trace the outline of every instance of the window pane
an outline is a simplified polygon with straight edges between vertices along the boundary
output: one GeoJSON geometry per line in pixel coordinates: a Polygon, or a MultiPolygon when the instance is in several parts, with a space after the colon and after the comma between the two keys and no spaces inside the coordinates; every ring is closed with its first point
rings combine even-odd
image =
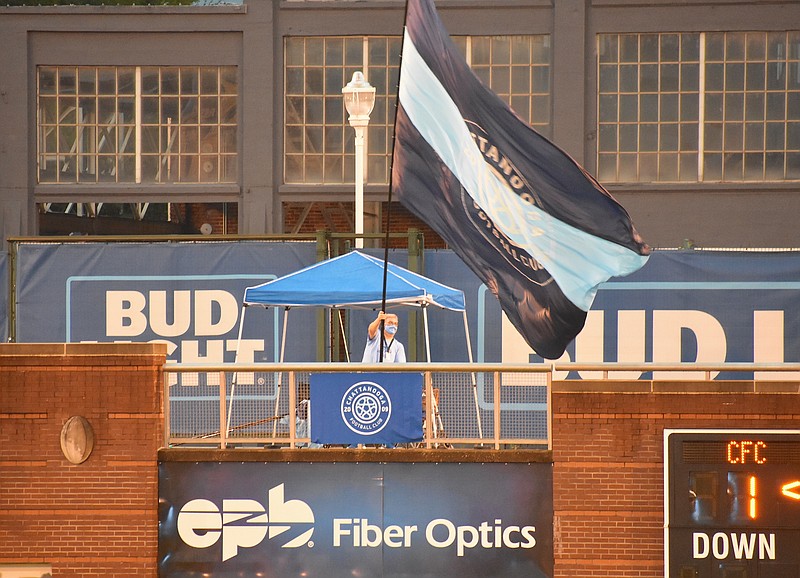
{"type": "Polygon", "coordinates": [[[678,181],[678,154],[661,154],[659,157],[659,168],[658,181],[678,181]]]}
{"type": "Polygon", "coordinates": [[[739,93],[732,94],[728,93],[725,97],[725,120],[728,121],[734,120],[735,121],[742,121],[744,112],[743,99],[743,95],[739,93]]]}
{"type": "Polygon", "coordinates": [[[750,181],[758,181],[763,179],[764,159],[764,153],[751,153],[749,154],[745,154],[744,179],[750,181]]]}
{"type": "Polygon", "coordinates": [[[740,61],[744,60],[744,45],[745,35],[742,33],[728,33],[724,36],[726,37],[726,60],[731,61],[740,61]]]}
{"type": "Polygon", "coordinates": [[[40,96],[57,94],[57,69],[53,67],[40,67],[38,77],[38,92],[40,96]]]}
{"type": "Polygon", "coordinates": [[[700,36],[697,34],[688,33],[681,35],[681,58],[683,62],[692,61],[698,61],[699,57],[700,36]]]}
{"type": "Polygon", "coordinates": [[[653,122],[659,120],[659,98],[657,94],[648,94],[640,96],[640,113],[639,120],[642,122],[653,122]]]}
{"type": "Polygon", "coordinates": [[[729,151],[741,151],[743,148],[743,125],[740,123],[726,123],[724,126],[724,150],[729,151]]]}
{"type": "Polygon", "coordinates": [[[625,65],[620,67],[619,73],[620,77],[619,88],[620,92],[635,93],[639,91],[639,67],[635,65],[625,65]]]}
{"type": "Polygon", "coordinates": [[[639,39],[638,35],[621,35],[619,40],[620,46],[620,62],[638,62],[639,60],[638,48],[639,44],[639,39]]]}
{"type": "Polygon", "coordinates": [[[638,97],[635,95],[622,95],[620,98],[620,106],[619,113],[621,122],[637,122],[639,117],[638,112],[638,97]]]}
{"type": "Polygon", "coordinates": [[[618,97],[615,95],[603,95],[599,97],[599,122],[613,122],[617,121],[617,105],[618,97]]]}
{"type": "Polygon", "coordinates": [[[598,145],[600,153],[607,152],[613,152],[617,151],[617,125],[601,125],[600,127],[598,139],[598,145]]]}
{"type": "Polygon", "coordinates": [[[739,91],[744,89],[744,65],[740,63],[734,63],[725,65],[725,90],[730,91],[739,91]]]}
{"type": "Polygon", "coordinates": [[[765,86],[765,64],[760,62],[755,63],[748,63],[746,67],[746,89],[749,91],[763,91],[765,86]]]}
{"type": "Polygon", "coordinates": [[[764,151],[764,125],[761,123],[747,123],[745,126],[745,146],[746,150],[751,150],[764,151]]]}
{"type": "Polygon", "coordinates": [[[617,63],[619,58],[618,55],[618,35],[599,35],[598,40],[598,46],[599,59],[600,63],[609,62],[617,63]]]}
{"type": "Polygon", "coordinates": [[[667,122],[677,121],[679,118],[679,99],[677,94],[666,94],[661,96],[660,103],[660,120],[667,122]]]}
{"type": "Polygon", "coordinates": [[[786,102],[785,93],[775,93],[767,92],[767,102],[766,111],[768,120],[785,120],[785,106],[786,102]]]}
{"type": "Polygon", "coordinates": [[[639,145],[639,150],[648,152],[652,151],[654,152],[658,150],[658,124],[640,124],[639,145]]]}
{"type": "Polygon", "coordinates": [[[723,179],[727,181],[739,181],[743,180],[743,154],[739,153],[734,154],[728,153],[723,160],[723,179]]]}
{"type": "Polygon", "coordinates": [[[660,143],[659,148],[663,151],[678,151],[679,137],[679,128],[677,124],[665,124],[660,127],[660,143]]]}
{"type": "Polygon", "coordinates": [[[680,59],[680,37],[676,34],[663,34],[660,39],[661,49],[660,60],[663,62],[678,62],[680,59]]]}
{"type": "Polygon", "coordinates": [[[786,150],[800,150],[800,122],[791,122],[786,125],[786,150]]]}
{"type": "Polygon", "coordinates": [[[722,155],[717,153],[718,154],[704,154],[704,181],[722,181],[722,155]]]}
{"type": "Polygon", "coordinates": [[[784,150],[785,146],[785,131],[786,125],[782,123],[767,123],[766,128],[766,150],[784,150]]]}
{"type": "Polygon", "coordinates": [[[285,52],[285,62],[287,66],[302,66],[304,63],[304,39],[300,38],[287,37],[284,44],[285,52]]]}
{"type": "Polygon", "coordinates": [[[598,179],[602,182],[618,181],[616,168],[617,156],[618,155],[600,154],[598,158],[598,179]]]}
{"type": "Polygon", "coordinates": [[[717,151],[722,151],[722,141],[723,125],[720,123],[707,123],[704,128],[704,141],[706,150],[717,151]]]}

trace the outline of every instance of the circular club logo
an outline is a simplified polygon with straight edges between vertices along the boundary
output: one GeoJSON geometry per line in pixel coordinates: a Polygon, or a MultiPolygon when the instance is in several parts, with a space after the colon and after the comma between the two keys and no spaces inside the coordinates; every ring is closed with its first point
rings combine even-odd
{"type": "Polygon", "coordinates": [[[341,413],[343,421],[350,430],[361,435],[372,435],[381,431],[387,424],[391,415],[391,399],[384,388],[374,382],[364,381],[352,385],[343,395],[341,405],[341,413]]]}

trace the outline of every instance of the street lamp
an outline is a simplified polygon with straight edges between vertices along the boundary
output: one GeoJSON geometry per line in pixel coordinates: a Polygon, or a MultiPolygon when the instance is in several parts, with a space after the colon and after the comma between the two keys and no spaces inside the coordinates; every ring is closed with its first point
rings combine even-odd
{"type": "Polygon", "coordinates": [[[373,108],[375,100],[375,89],[365,79],[362,71],[355,71],[351,80],[342,90],[345,106],[349,116],[349,123],[355,130],[355,218],[356,248],[363,248],[364,216],[363,187],[364,183],[364,132],[369,123],[369,116],[373,108]]]}

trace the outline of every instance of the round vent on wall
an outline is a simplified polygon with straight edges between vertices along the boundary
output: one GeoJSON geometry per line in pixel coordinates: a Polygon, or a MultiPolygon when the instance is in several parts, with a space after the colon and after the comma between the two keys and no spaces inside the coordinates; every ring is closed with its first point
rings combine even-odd
{"type": "Polygon", "coordinates": [[[94,442],[94,437],[93,430],[88,420],[81,416],[72,416],[66,422],[62,428],[60,437],[62,453],[68,461],[74,464],[79,464],[87,460],[92,453],[94,442]]]}

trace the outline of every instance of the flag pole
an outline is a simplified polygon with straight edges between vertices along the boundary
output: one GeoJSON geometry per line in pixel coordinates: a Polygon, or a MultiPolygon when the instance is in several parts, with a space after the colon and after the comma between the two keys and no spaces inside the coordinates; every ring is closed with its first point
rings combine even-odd
{"type": "MultiPolygon", "coordinates": [[[[396,88],[395,109],[395,117],[393,130],[392,147],[392,157],[390,161],[389,174],[389,187],[387,203],[386,224],[384,246],[383,283],[382,292],[381,311],[386,311],[386,300],[388,269],[388,254],[389,250],[392,198],[393,164],[394,152],[396,141],[397,109],[399,105],[399,91],[400,73],[402,69],[402,46],[405,41],[405,33],[401,41],[400,60],[398,66],[398,79],[396,88]]],[[[382,320],[379,328],[381,339],[379,351],[379,362],[383,362],[384,332],[384,323],[382,320]]],[[[408,1],[406,1],[403,30],[405,30],[408,17],[408,1]]]]}

